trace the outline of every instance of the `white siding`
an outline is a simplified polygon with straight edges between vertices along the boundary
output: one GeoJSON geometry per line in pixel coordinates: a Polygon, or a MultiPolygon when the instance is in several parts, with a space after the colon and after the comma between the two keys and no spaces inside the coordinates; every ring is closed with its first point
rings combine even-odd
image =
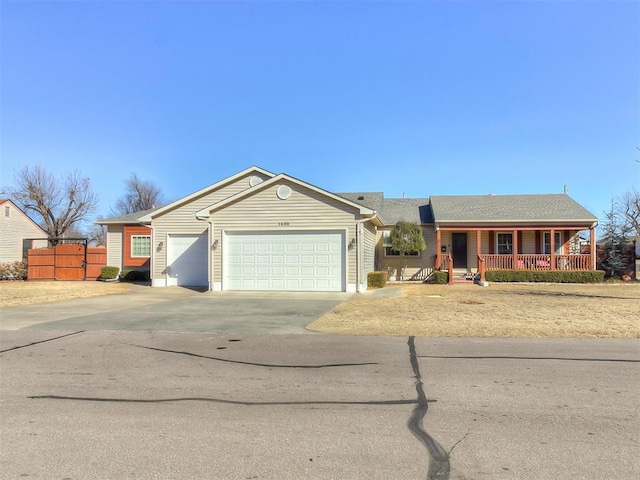
{"type": "Polygon", "coordinates": [[[364,269],[365,283],[366,281],[366,275],[370,272],[375,270],[375,262],[376,240],[376,231],[375,227],[369,222],[364,222],[364,269]]]}
{"type": "Polygon", "coordinates": [[[107,265],[122,268],[123,260],[123,225],[108,225],[107,228],[106,238],[107,250],[107,265]]]}
{"type": "MultiPolygon", "coordinates": [[[[33,221],[10,201],[6,201],[0,205],[0,263],[22,261],[23,259],[23,240],[31,238],[40,238],[47,237],[46,233],[33,221]]],[[[46,247],[47,241],[40,241],[33,244],[33,248],[39,248],[46,247]]]]}
{"type": "Polygon", "coordinates": [[[519,254],[532,254],[539,253],[535,251],[536,249],[536,231],[530,230],[525,231],[519,231],[518,233],[522,238],[522,250],[519,254]]]}
{"type": "Polygon", "coordinates": [[[477,263],[478,265],[477,256],[477,231],[473,230],[467,232],[467,270],[477,269],[477,263]]]}

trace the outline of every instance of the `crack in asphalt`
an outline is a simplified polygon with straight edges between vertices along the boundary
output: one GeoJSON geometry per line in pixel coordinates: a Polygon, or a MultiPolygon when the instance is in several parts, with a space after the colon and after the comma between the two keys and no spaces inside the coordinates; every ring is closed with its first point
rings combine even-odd
{"type": "Polygon", "coordinates": [[[250,406],[268,406],[291,405],[399,405],[416,404],[415,400],[397,400],[375,401],[281,401],[267,402],[245,401],[221,399],[206,397],[185,397],[161,399],[136,399],[93,397],[79,397],[48,395],[39,395],[35,396],[28,396],[29,399],[44,400],[62,400],[123,403],[165,403],[191,401],[195,401],[250,406]]]}
{"type": "Polygon", "coordinates": [[[407,423],[408,428],[413,434],[427,449],[430,458],[427,476],[427,480],[449,480],[450,474],[450,468],[449,455],[439,443],[423,429],[423,420],[427,413],[428,409],[428,403],[423,387],[422,379],[415,347],[415,336],[410,336],[408,342],[410,356],[410,360],[416,380],[417,403],[407,423]]]}
{"type": "Polygon", "coordinates": [[[607,359],[585,358],[555,357],[539,357],[517,356],[448,356],[426,355],[422,355],[418,357],[421,358],[455,359],[498,359],[529,360],[545,360],[568,361],[602,362],[612,362],[635,363],[640,363],[640,359],[607,359]]]}
{"type": "Polygon", "coordinates": [[[323,364],[321,365],[297,365],[275,364],[268,364],[240,361],[208,356],[189,352],[164,349],[139,345],[132,345],[141,348],[161,352],[178,354],[229,363],[245,365],[259,366],[273,368],[287,368],[310,369],[328,368],[339,367],[357,366],[378,365],[376,362],[354,363],[323,364]]]}
{"type": "Polygon", "coordinates": [[[81,331],[74,332],[67,334],[39,341],[33,342],[23,345],[17,346],[2,350],[0,350],[0,354],[3,353],[19,349],[24,348],[35,345],[49,342],[74,335],[80,334],[85,332],[85,330],[79,330],[81,331]]]}

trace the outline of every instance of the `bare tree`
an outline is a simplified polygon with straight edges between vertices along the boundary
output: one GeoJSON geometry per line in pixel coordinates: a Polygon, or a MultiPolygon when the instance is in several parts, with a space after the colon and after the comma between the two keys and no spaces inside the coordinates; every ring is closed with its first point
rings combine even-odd
{"type": "Polygon", "coordinates": [[[633,188],[619,196],[616,203],[618,207],[618,211],[621,213],[631,229],[635,230],[636,235],[640,236],[640,192],[634,188],[633,188]]]}
{"type": "Polygon", "coordinates": [[[131,173],[129,178],[125,182],[125,194],[117,199],[115,205],[111,210],[113,215],[123,215],[162,206],[164,201],[160,188],[152,182],[141,180],[135,173],[131,173]]]}
{"type": "Polygon", "coordinates": [[[95,225],[87,231],[87,236],[89,245],[100,246],[106,246],[106,230],[105,226],[101,225],[95,225]]]}
{"type": "Polygon", "coordinates": [[[95,211],[98,201],[97,195],[92,189],[89,178],[83,177],[79,171],[65,174],[57,178],[52,173],[37,165],[33,167],[25,166],[14,176],[14,185],[7,188],[9,192],[15,202],[26,212],[36,214],[41,220],[41,225],[50,237],[61,237],[70,229],[86,220],[95,211]]]}

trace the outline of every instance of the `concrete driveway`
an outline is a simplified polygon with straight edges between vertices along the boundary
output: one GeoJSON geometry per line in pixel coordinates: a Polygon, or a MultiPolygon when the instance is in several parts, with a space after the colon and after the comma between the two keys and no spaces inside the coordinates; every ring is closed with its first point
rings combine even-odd
{"type": "Polygon", "coordinates": [[[15,330],[24,328],[44,330],[82,330],[86,331],[107,330],[223,333],[253,333],[286,334],[313,333],[305,330],[305,326],[353,295],[345,293],[255,292],[200,292],[184,288],[154,288],[134,285],[131,293],[84,298],[45,304],[0,308],[0,330],[15,330]]]}

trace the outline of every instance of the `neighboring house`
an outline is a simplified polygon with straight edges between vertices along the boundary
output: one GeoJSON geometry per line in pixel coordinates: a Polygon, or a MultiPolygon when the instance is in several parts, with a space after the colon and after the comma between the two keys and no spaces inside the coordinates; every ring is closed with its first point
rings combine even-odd
{"type": "Polygon", "coordinates": [[[380,192],[335,194],[285,174],[277,175],[257,167],[252,167],[161,208],[96,222],[107,226],[108,264],[125,267],[127,243],[132,250],[135,238],[147,236],[152,286],[198,286],[216,290],[365,291],[367,273],[375,269],[388,271],[392,278],[426,279],[435,269],[453,267],[455,273],[465,277],[489,269],[580,270],[595,269],[595,255],[580,253],[579,231],[589,230],[593,245],[597,219],[565,194],[554,195],[435,196],[430,198],[388,199],[380,192]],[[389,234],[399,220],[421,224],[427,250],[402,256],[391,248],[389,234]]]}
{"type": "Polygon", "coordinates": [[[26,258],[27,250],[31,248],[38,248],[47,246],[47,233],[12,201],[8,199],[0,199],[0,263],[4,263],[20,261],[26,258]]]}

